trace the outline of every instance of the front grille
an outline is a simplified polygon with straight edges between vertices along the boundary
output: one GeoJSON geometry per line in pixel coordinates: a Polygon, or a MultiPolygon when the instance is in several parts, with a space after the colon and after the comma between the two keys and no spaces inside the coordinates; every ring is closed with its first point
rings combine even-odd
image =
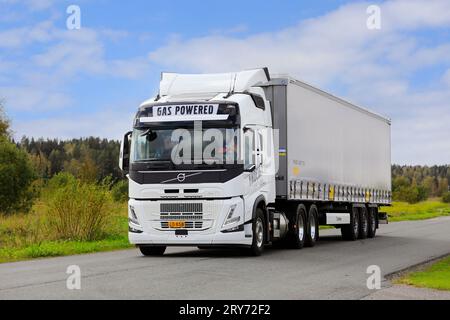
{"type": "Polygon", "coordinates": [[[182,220],[202,220],[204,215],[200,214],[193,215],[189,214],[179,214],[173,213],[175,214],[161,214],[161,220],[171,221],[182,220]]]}
{"type": "Polygon", "coordinates": [[[203,228],[203,203],[160,203],[160,211],[161,229],[169,229],[169,221],[185,221],[186,225],[186,229],[191,229],[191,230],[203,228]]]}
{"type": "MultiPolygon", "coordinates": [[[[203,222],[197,222],[189,221],[191,222],[186,222],[186,228],[184,229],[202,229],[203,227],[203,222]]],[[[165,221],[161,222],[161,228],[164,229],[170,229],[169,227],[169,223],[165,221]]]]}
{"type": "Polygon", "coordinates": [[[161,214],[166,213],[179,213],[177,214],[185,213],[189,213],[193,214],[198,213],[202,213],[203,211],[203,204],[201,203],[161,203],[160,206],[160,210],[161,214]]]}

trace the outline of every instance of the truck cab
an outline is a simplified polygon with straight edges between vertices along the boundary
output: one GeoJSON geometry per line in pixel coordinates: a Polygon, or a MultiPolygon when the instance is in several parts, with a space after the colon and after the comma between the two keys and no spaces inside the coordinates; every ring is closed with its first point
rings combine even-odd
{"type": "Polygon", "coordinates": [[[133,130],[125,135],[121,150],[120,166],[129,179],[129,238],[131,243],[137,245],[145,255],[163,254],[167,246],[238,246],[247,247],[256,255],[260,254],[267,239],[268,225],[267,206],[275,201],[275,180],[276,168],[273,137],[271,103],[265,99],[264,89],[257,85],[270,81],[267,69],[258,69],[238,73],[203,75],[162,74],[160,92],[156,97],[145,102],[140,106],[133,123],[133,130]]]}

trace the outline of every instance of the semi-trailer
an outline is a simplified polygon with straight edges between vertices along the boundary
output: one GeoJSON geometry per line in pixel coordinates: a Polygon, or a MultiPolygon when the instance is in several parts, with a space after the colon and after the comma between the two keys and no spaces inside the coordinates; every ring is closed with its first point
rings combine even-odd
{"type": "Polygon", "coordinates": [[[326,225],[340,228],[344,240],[354,241],[358,239],[374,238],[381,223],[387,223],[387,217],[379,211],[379,207],[391,204],[391,120],[287,75],[271,76],[267,68],[232,73],[187,75],[163,72],[158,95],[140,105],[133,124],[133,130],[125,134],[121,148],[120,167],[129,180],[129,238],[146,256],[163,255],[168,246],[192,246],[201,248],[224,247],[241,247],[253,255],[260,255],[268,244],[299,249],[314,246],[319,238],[319,226],[326,225]]]}

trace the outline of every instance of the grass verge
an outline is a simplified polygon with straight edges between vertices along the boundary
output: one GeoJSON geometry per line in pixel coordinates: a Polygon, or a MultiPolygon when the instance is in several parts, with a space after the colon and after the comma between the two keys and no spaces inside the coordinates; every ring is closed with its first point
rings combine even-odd
{"type": "Polygon", "coordinates": [[[394,281],[397,284],[402,284],[425,288],[450,291],[450,257],[448,257],[427,267],[423,270],[418,271],[410,273],[394,281]]]}
{"type": "Polygon", "coordinates": [[[122,249],[126,249],[131,247],[129,243],[128,238],[126,236],[114,239],[106,239],[98,241],[87,242],[75,241],[53,241],[43,242],[39,244],[35,244],[20,248],[15,248],[13,247],[0,249],[0,263],[12,262],[40,258],[64,256],[108,251],[112,251],[122,249]]]}
{"type": "Polygon", "coordinates": [[[12,262],[40,258],[64,256],[116,250],[131,248],[128,239],[128,228],[127,203],[113,203],[109,209],[111,213],[105,221],[105,226],[101,238],[94,241],[79,241],[59,239],[57,234],[50,228],[48,222],[50,218],[47,212],[47,204],[39,201],[34,207],[32,213],[28,214],[21,214],[10,216],[0,216],[0,263],[12,262]]]}
{"type": "Polygon", "coordinates": [[[450,205],[442,202],[438,200],[430,200],[422,202],[415,204],[411,204],[404,202],[394,202],[391,207],[383,207],[380,211],[386,212],[389,216],[390,222],[424,220],[430,219],[443,216],[450,216],[450,205]]]}

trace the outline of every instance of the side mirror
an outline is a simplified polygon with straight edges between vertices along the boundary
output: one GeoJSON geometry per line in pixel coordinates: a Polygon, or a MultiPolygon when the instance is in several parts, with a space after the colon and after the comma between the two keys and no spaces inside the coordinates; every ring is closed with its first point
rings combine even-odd
{"type": "Polygon", "coordinates": [[[124,175],[126,175],[129,173],[130,161],[130,142],[132,134],[132,132],[129,132],[125,134],[123,139],[121,143],[120,152],[119,163],[119,167],[124,175]]]}

